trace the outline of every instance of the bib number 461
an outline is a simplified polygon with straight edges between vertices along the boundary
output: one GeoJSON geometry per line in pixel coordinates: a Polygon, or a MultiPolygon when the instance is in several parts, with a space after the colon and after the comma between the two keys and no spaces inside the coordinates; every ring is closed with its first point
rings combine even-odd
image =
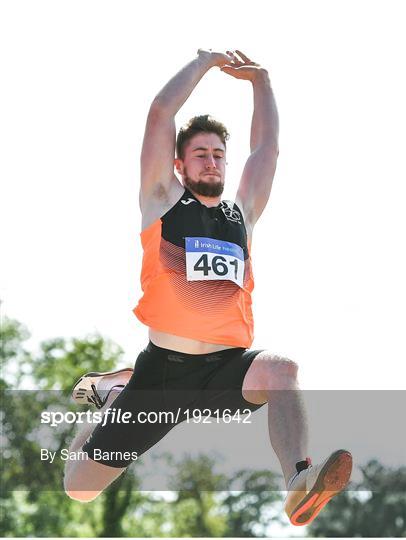
{"type": "Polygon", "coordinates": [[[238,265],[238,259],[228,261],[225,257],[219,255],[212,258],[211,262],[212,266],[211,267],[209,263],[209,259],[207,254],[203,254],[197,261],[193,267],[195,271],[202,271],[204,276],[208,276],[211,270],[218,276],[225,276],[229,271],[229,267],[227,266],[227,262],[234,267],[235,280],[237,279],[238,265]]]}
{"type": "Polygon", "coordinates": [[[234,243],[222,240],[203,237],[185,237],[186,275],[188,281],[231,281],[242,288],[243,284],[245,263],[244,262],[244,253],[242,247],[234,243]]]}

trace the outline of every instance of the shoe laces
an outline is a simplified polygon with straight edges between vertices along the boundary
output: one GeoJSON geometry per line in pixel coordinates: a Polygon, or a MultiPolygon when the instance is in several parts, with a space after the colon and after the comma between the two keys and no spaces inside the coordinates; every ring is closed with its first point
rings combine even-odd
{"type": "Polygon", "coordinates": [[[124,388],[125,385],[116,385],[111,388],[104,399],[101,398],[97,391],[95,384],[92,384],[91,387],[93,391],[93,395],[87,397],[88,401],[89,402],[93,404],[99,409],[100,409],[104,406],[107,401],[110,394],[114,389],[119,388],[124,388]]]}

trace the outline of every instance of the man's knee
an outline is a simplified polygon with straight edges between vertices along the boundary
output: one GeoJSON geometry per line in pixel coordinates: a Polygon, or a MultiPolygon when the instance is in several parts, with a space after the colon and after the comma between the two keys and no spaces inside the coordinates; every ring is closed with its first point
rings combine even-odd
{"type": "Polygon", "coordinates": [[[96,492],[94,491],[76,491],[65,488],[65,491],[68,496],[73,500],[80,502],[90,502],[97,498],[97,496],[102,492],[100,491],[96,492]]]}
{"type": "Polygon", "coordinates": [[[298,364],[294,361],[288,358],[276,355],[270,355],[265,363],[265,368],[266,374],[265,376],[269,379],[281,379],[285,378],[296,379],[298,370],[298,364]]]}
{"type": "Polygon", "coordinates": [[[65,469],[64,480],[64,489],[66,494],[72,499],[81,502],[90,502],[94,500],[102,491],[102,490],[91,491],[87,489],[85,483],[82,479],[86,476],[77,474],[78,470],[74,471],[74,467],[70,467],[65,469]]]}
{"type": "Polygon", "coordinates": [[[90,459],[85,460],[71,461],[66,463],[64,479],[64,486],[66,494],[73,499],[82,502],[89,502],[93,500],[121,474],[126,469],[109,466],[90,459]]]}
{"type": "Polygon", "coordinates": [[[244,398],[253,403],[259,404],[268,402],[269,392],[273,390],[286,390],[294,388],[296,386],[298,367],[297,363],[288,358],[280,356],[264,351],[257,356],[251,365],[245,377],[243,385],[243,394],[244,398]]]}

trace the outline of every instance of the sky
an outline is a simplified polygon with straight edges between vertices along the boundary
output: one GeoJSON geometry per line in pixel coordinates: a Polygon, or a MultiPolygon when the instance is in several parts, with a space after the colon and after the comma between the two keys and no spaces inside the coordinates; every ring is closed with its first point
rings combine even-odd
{"type": "MultiPolygon", "coordinates": [[[[2,262],[0,292],[3,313],[26,324],[32,334],[31,347],[50,337],[82,337],[97,331],[119,343],[126,352],[121,365],[132,365],[147,341],[147,331],[131,312],[140,297],[141,245],[138,199],[140,150],[148,107],[162,86],[203,48],[218,50],[240,49],[269,71],[280,115],[280,154],[270,201],[254,230],[253,247],[255,340],[253,346],[287,356],[298,362],[301,385],[304,389],[392,390],[405,388],[406,363],[405,316],[406,303],[405,204],[406,167],[405,163],[406,85],[404,54],[406,47],[401,1],[276,0],[224,3],[105,1],[12,0],[0,3],[0,109],[2,262]]],[[[213,69],[204,77],[176,118],[178,128],[194,115],[208,113],[223,121],[230,131],[225,198],[233,199],[249,149],[252,96],[251,85],[213,69]]]]}
{"type": "MultiPolygon", "coordinates": [[[[1,2],[0,32],[1,66],[1,110],[2,246],[1,287],[2,313],[26,323],[32,334],[32,345],[54,336],[82,336],[97,331],[119,343],[125,351],[124,363],[131,365],[147,341],[147,331],[131,312],[140,297],[141,248],[138,198],[140,149],[148,106],[164,83],[196,55],[197,48],[240,49],[269,71],[280,115],[280,154],[270,200],[253,233],[255,346],[290,357],[299,364],[302,387],[309,389],[404,389],[406,346],[404,338],[406,294],[405,218],[404,203],[406,172],[404,146],[406,79],[402,56],[406,46],[401,14],[402,1],[259,1],[227,3],[206,3],[197,7],[188,2],[25,1],[1,2]]],[[[230,132],[225,198],[233,199],[249,149],[249,131],[252,112],[251,83],[232,78],[214,68],[204,78],[176,117],[178,128],[194,115],[208,112],[225,123],[230,132]]]]}

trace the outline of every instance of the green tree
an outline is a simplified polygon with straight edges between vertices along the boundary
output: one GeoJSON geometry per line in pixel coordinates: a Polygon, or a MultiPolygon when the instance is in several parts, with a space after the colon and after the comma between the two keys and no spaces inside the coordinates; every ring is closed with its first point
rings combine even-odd
{"type": "MultiPolygon", "coordinates": [[[[136,492],[138,480],[134,472],[130,470],[119,478],[97,499],[91,503],[83,504],[69,499],[63,491],[63,461],[55,460],[53,464],[41,463],[40,448],[45,447],[55,450],[68,447],[76,427],[72,424],[60,426],[56,429],[42,426],[40,422],[41,412],[51,409],[62,411],[83,409],[70,402],[70,392],[72,384],[85,371],[107,371],[119,363],[122,352],[117,345],[97,335],[91,335],[84,339],[52,339],[41,344],[40,353],[35,357],[24,348],[24,342],[30,337],[27,329],[16,321],[4,317],[1,327],[1,349],[2,371],[0,380],[2,431],[1,486],[1,523],[0,534],[6,536],[134,536],[134,520],[129,531],[124,516],[133,514],[149,497],[136,492]],[[39,390],[22,390],[31,387],[39,390]]],[[[159,531],[159,526],[155,531],[150,527],[150,536],[159,531]]]]}
{"type": "Polygon", "coordinates": [[[227,519],[219,501],[221,497],[219,490],[227,490],[227,484],[222,476],[213,474],[211,461],[204,457],[196,462],[187,458],[175,468],[173,504],[154,494],[139,492],[139,480],[133,467],[122,475],[94,501],[85,505],[69,499],[63,491],[63,462],[57,460],[51,465],[40,462],[40,447],[46,447],[57,451],[68,446],[74,434],[75,426],[70,424],[53,428],[41,426],[39,421],[41,412],[49,410],[66,411],[84,410],[70,402],[71,384],[85,371],[108,371],[119,363],[122,352],[119,347],[97,335],[68,340],[61,338],[50,339],[41,344],[39,354],[33,356],[23,345],[30,336],[26,328],[18,322],[5,318],[1,327],[1,344],[2,375],[0,381],[3,434],[1,473],[1,521],[0,534],[4,536],[46,536],[144,537],[189,536],[221,536],[227,532],[227,519]],[[31,387],[37,390],[23,390],[31,387]]]}
{"type": "Polygon", "coordinates": [[[220,510],[216,496],[218,491],[226,489],[228,482],[223,475],[214,473],[215,459],[202,455],[197,458],[187,456],[175,463],[171,461],[174,472],[171,488],[176,491],[177,495],[171,506],[172,514],[171,536],[188,537],[201,537],[222,536],[226,528],[226,521],[220,510]]]}
{"type": "Polygon", "coordinates": [[[345,492],[335,499],[333,504],[329,504],[309,527],[308,532],[310,537],[406,537],[406,467],[395,469],[386,468],[374,459],[361,469],[363,477],[361,482],[353,486],[353,490],[345,492]]]}
{"type": "Polygon", "coordinates": [[[67,411],[84,410],[70,402],[71,384],[86,371],[108,371],[119,364],[122,352],[118,346],[98,335],[90,335],[83,339],[54,338],[43,342],[37,355],[28,352],[24,345],[29,336],[27,329],[16,321],[4,318],[1,328],[1,344],[2,375],[0,381],[3,439],[1,473],[1,496],[2,514],[0,533],[4,536],[73,536],[120,537],[183,536],[262,536],[265,524],[269,518],[269,507],[281,497],[273,489],[273,475],[268,472],[241,471],[231,480],[215,472],[215,461],[205,455],[195,459],[188,457],[172,464],[174,468],[172,502],[154,494],[137,491],[141,485],[133,467],[122,475],[95,501],[85,504],[68,499],[63,490],[63,462],[57,460],[51,465],[40,461],[40,448],[45,447],[57,451],[68,446],[74,434],[75,426],[71,424],[51,428],[40,424],[40,413],[48,410],[67,411]],[[235,491],[237,482],[241,491],[235,491]]]}
{"type": "Polygon", "coordinates": [[[281,520],[280,509],[282,500],[282,496],[278,488],[277,481],[278,475],[268,470],[256,471],[246,471],[242,470],[237,473],[230,487],[232,488],[234,483],[242,484],[242,491],[229,491],[222,502],[227,519],[227,536],[236,537],[263,537],[267,536],[267,529],[272,522],[282,523],[281,520]]]}
{"type": "Polygon", "coordinates": [[[172,486],[177,491],[177,495],[172,504],[172,524],[171,535],[183,537],[215,536],[228,537],[251,537],[266,536],[266,530],[272,521],[279,521],[279,517],[275,516],[275,508],[282,499],[282,495],[277,489],[275,474],[269,471],[255,471],[243,470],[236,472],[233,478],[228,478],[215,472],[217,460],[212,457],[202,455],[196,458],[187,457],[179,461],[175,466],[176,473],[172,486]]]}

